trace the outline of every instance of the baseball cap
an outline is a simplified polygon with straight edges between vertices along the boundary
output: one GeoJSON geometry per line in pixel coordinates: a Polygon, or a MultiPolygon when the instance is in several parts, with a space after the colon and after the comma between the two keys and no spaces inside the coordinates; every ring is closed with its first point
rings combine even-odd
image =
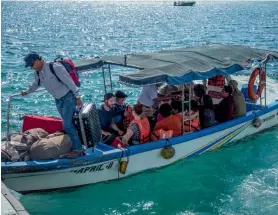
{"type": "Polygon", "coordinates": [[[118,90],[117,92],[116,90],[115,97],[118,98],[125,98],[129,96],[122,91],[118,90]]]}
{"type": "Polygon", "coordinates": [[[35,61],[41,58],[40,55],[35,52],[33,52],[29,53],[24,59],[25,63],[25,68],[30,67],[32,66],[35,61]]]}

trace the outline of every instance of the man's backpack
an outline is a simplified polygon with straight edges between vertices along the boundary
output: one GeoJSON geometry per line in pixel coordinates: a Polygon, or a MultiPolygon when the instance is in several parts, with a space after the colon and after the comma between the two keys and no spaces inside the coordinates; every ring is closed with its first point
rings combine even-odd
{"type": "MultiPolygon", "coordinates": [[[[57,62],[61,64],[62,64],[69,74],[76,86],[79,87],[81,86],[79,79],[78,72],[77,74],[76,69],[74,63],[68,58],[56,58],[54,61],[54,62],[49,63],[50,70],[55,76],[60,83],[61,81],[58,76],[57,76],[53,66],[54,63],[57,62]]],[[[38,85],[40,85],[40,78],[38,81],[38,85]]],[[[39,77],[38,71],[37,73],[38,77],[39,77]]]]}

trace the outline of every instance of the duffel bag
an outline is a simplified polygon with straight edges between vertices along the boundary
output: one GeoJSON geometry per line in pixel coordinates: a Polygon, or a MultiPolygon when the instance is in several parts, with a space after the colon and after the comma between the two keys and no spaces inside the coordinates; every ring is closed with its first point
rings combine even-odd
{"type": "Polygon", "coordinates": [[[18,150],[29,150],[33,143],[37,141],[42,138],[46,138],[48,134],[44,129],[40,128],[35,128],[27,130],[22,134],[20,134],[11,137],[11,145],[12,145],[18,150]]]}
{"type": "Polygon", "coordinates": [[[1,147],[1,162],[9,162],[22,161],[26,161],[30,160],[30,157],[28,151],[24,150],[18,150],[9,142],[6,144],[2,144],[1,147]]]}
{"type": "Polygon", "coordinates": [[[71,150],[72,145],[70,141],[69,136],[61,132],[56,132],[58,133],[51,134],[46,137],[35,142],[31,147],[30,152],[30,156],[32,160],[42,160],[55,159],[62,155],[69,153],[71,150]]]}

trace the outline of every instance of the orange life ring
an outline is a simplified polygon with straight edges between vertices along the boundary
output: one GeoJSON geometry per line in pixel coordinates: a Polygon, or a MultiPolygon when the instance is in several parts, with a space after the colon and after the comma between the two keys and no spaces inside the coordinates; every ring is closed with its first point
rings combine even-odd
{"type": "Polygon", "coordinates": [[[251,101],[257,101],[260,97],[263,90],[264,90],[266,78],[265,72],[261,69],[259,68],[255,68],[252,73],[249,80],[248,87],[248,95],[251,101]],[[258,75],[260,75],[260,82],[256,93],[255,94],[253,89],[255,81],[258,75]]]}

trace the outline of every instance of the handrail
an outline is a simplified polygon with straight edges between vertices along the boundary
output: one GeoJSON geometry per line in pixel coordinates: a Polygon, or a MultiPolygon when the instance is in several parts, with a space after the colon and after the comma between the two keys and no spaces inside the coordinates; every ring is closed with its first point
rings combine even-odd
{"type": "MultiPolygon", "coordinates": [[[[13,94],[8,96],[7,103],[8,101],[7,114],[7,119],[6,117],[7,123],[6,139],[6,145],[8,141],[10,141],[9,131],[10,129],[10,112],[11,102],[12,98],[20,96],[22,96],[21,93],[16,93],[18,94],[13,94]]],[[[46,91],[46,89],[42,89],[34,91],[34,93],[40,92],[42,91],[46,91]]]]}

